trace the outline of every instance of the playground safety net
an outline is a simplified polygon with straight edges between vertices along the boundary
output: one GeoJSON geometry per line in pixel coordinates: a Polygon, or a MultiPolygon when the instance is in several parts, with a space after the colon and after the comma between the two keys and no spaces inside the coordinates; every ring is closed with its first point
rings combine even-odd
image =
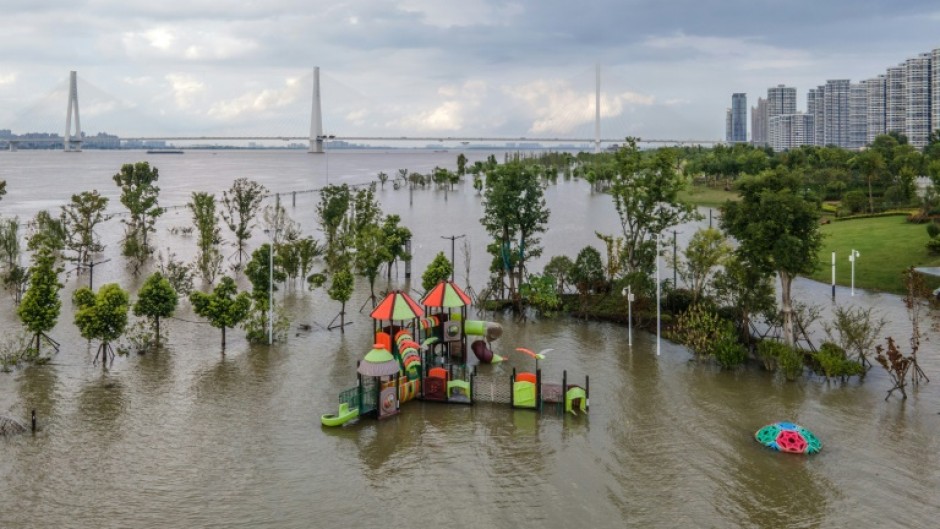
{"type": "Polygon", "coordinates": [[[473,397],[475,401],[510,404],[511,400],[511,381],[509,376],[503,375],[498,377],[491,374],[487,374],[477,373],[474,377],[474,393],[473,397]]]}

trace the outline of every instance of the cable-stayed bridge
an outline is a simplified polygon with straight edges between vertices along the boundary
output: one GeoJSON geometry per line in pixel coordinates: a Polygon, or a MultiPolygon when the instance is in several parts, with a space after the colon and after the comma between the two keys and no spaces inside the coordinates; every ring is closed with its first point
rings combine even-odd
{"type": "MultiPolygon", "coordinates": [[[[176,142],[306,142],[310,153],[324,153],[324,144],[333,141],[360,142],[459,142],[465,145],[472,143],[524,143],[593,144],[596,152],[600,150],[602,144],[622,143],[625,136],[605,137],[601,135],[601,98],[600,69],[598,65],[595,81],[594,116],[594,133],[592,138],[581,131],[575,134],[563,134],[540,136],[525,134],[519,136],[502,134],[490,135],[438,135],[425,133],[413,135],[329,134],[324,133],[320,89],[319,68],[314,68],[309,119],[309,133],[276,134],[251,132],[191,134],[141,134],[121,135],[119,141],[125,144],[150,144],[169,141],[176,142]]],[[[20,143],[39,144],[62,144],[66,152],[81,152],[83,144],[95,141],[95,137],[84,137],[81,125],[78,94],[78,74],[73,71],[69,76],[65,133],[62,137],[57,135],[6,137],[0,135],[0,149],[16,150],[20,143]]],[[[722,143],[723,140],[686,138],[643,138],[640,143],[655,145],[705,145],[722,143]]]]}

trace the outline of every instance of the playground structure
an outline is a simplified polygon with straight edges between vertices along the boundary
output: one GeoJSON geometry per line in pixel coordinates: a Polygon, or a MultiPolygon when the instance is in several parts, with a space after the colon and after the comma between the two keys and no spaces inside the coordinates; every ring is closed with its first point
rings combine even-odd
{"type": "Polygon", "coordinates": [[[513,407],[541,411],[554,407],[558,412],[587,413],[589,405],[589,378],[583,385],[569,384],[565,371],[560,384],[544,382],[537,362],[545,357],[522,348],[516,350],[536,358],[535,372],[513,372],[508,381],[491,373],[478,373],[476,367],[468,364],[468,351],[473,353],[480,364],[497,364],[505,358],[494,353],[491,344],[502,336],[502,327],[497,323],[467,319],[467,308],[471,303],[470,299],[453,281],[443,281],[426,294],[420,304],[404,292],[394,291],[388,294],[369,315],[374,321],[374,346],[357,365],[357,385],[340,392],[338,413],[321,415],[321,423],[326,426],[338,426],[362,416],[371,415],[383,420],[399,413],[402,404],[415,399],[443,403],[471,405],[479,401],[506,403],[513,407]]]}
{"type": "Polygon", "coordinates": [[[764,446],[781,452],[801,454],[815,454],[821,450],[822,445],[818,438],[809,430],[799,425],[789,422],[777,422],[760,428],[755,434],[755,439],[764,446]]]}

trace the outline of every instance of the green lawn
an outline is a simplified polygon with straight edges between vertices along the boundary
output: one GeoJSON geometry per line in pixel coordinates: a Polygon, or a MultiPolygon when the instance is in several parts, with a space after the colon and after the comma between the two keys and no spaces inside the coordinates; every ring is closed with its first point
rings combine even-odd
{"type": "Polygon", "coordinates": [[[729,200],[738,200],[739,196],[737,192],[732,192],[726,191],[722,188],[713,188],[705,186],[695,185],[684,191],[679,194],[680,198],[696,205],[716,207],[722,205],[729,200]]]}
{"type": "MultiPolygon", "coordinates": [[[[928,239],[925,225],[907,223],[904,216],[870,218],[835,222],[822,226],[821,230],[825,236],[819,256],[820,268],[810,277],[827,284],[831,284],[831,252],[836,251],[836,279],[838,284],[848,286],[851,280],[851,264],[848,260],[850,251],[854,249],[861,253],[855,265],[855,286],[861,288],[899,293],[903,292],[901,272],[910,266],[940,266],[940,256],[928,255],[925,245],[928,239]]],[[[928,279],[930,285],[939,281],[928,279]]]]}

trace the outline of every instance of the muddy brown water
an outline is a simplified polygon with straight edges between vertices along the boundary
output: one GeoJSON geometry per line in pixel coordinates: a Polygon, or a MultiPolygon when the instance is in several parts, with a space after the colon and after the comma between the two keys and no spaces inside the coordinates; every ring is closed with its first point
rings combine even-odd
{"type": "MultiPolygon", "coordinates": [[[[544,415],[484,403],[472,407],[410,402],[395,419],[322,429],[318,415],[334,411],[337,393],[355,383],[354,365],[370,348],[370,320],[358,311],[368,293],[362,283],[348,309],[352,322],[344,334],[324,328],[340,308],[321,291],[309,292],[298,286],[277,293],[294,320],[288,341],[270,347],[247,345],[241,331],[230,332],[226,356],[220,354],[220,332],[199,322],[186,303],[169,323],[169,344],[163,352],[118,358],[108,370],[92,365],[94,350],[76,333],[68,301],[53,336],[64,345],[49,365],[22,368],[0,376],[0,413],[29,425],[29,410],[38,411],[39,432],[0,439],[0,527],[366,527],[410,525],[460,527],[935,527],[940,505],[940,364],[933,334],[920,353],[924,369],[935,381],[913,392],[906,402],[883,400],[890,381],[876,369],[863,382],[829,383],[812,376],[789,384],[755,368],[728,372],[692,362],[686,349],[665,341],[657,357],[654,336],[637,331],[630,349],[625,326],[560,318],[521,323],[490,314],[480,318],[502,322],[506,330],[494,349],[510,356],[509,362],[479,369],[506,377],[513,367],[532,369],[531,358],[509,352],[516,347],[553,348],[541,366],[548,379],[591,377],[591,410],[587,417],[544,415]],[[751,436],[761,425],[778,420],[793,420],[813,430],[825,445],[819,456],[803,457],[773,453],[759,446],[751,436]]],[[[335,153],[318,157],[299,152],[200,152],[148,157],[161,171],[162,205],[184,204],[193,190],[221,193],[237,176],[257,179],[276,192],[305,231],[315,234],[314,193],[290,194],[332,182],[360,183],[383,171],[393,175],[401,168],[426,171],[437,165],[454,167],[457,153],[335,153]]],[[[112,177],[121,164],[148,158],[143,152],[0,152],[0,177],[9,183],[0,212],[25,218],[67,202],[69,194],[96,188],[112,197],[112,210],[120,210],[112,177]]],[[[407,190],[378,192],[385,211],[399,213],[415,233],[414,283],[437,251],[450,252],[449,235],[467,234],[471,244],[469,282],[479,291],[486,275],[480,199],[467,184],[450,193],[416,190],[411,207],[407,190]]],[[[544,236],[545,255],[574,254],[586,244],[599,245],[592,232],[620,228],[608,197],[591,194],[584,183],[561,181],[547,190],[552,226],[544,236]]],[[[837,302],[875,307],[890,320],[886,333],[905,339],[910,334],[902,303],[896,296],[838,289],[837,302]]],[[[135,291],[141,281],[129,276],[117,253],[120,224],[113,221],[101,229],[112,261],[95,267],[95,285],[116,281],[135,291]]],[[[186,210],[171,210],[159,223],[160,244],[189,259],[196,244],[191,237],[169,234],[169,228],[190,224],[186,210]]],[[[829,311],[829,286],[799,280],[796,295],[829,311]]],[[[9,297],[0,302],[0,328],[5,339],[20,330],[9,297]]],[[[72,273],[65,282],[64,299],[89,276],[72,273]]],[[[457,282],[466,283],[463,253],[457,249],[457,282]]],[[[695,226],[679,227],[680,246],[695,226]]],[[[402,267],[393,286],[405,286],[402,267]]],[[[467,152],[472,161],[489,153],[467,152]]],[[[251,245],[265,241],[258,231],[251,245]]]]}

